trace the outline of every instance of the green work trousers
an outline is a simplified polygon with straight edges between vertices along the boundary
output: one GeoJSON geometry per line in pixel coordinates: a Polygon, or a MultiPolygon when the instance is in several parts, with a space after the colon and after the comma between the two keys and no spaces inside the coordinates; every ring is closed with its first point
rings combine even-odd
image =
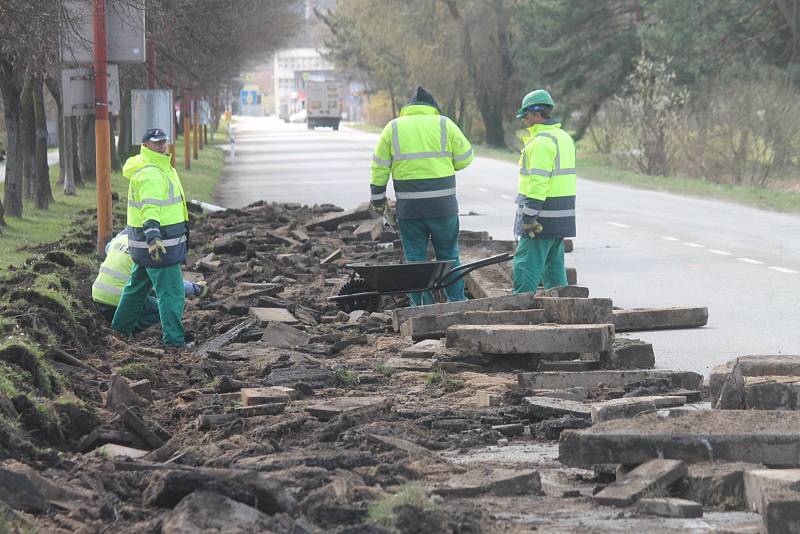
{"type": "MultiPolygon", "coordinates": [[[[404,254],[406,262],[419,261],[427,261],[428,243],[432,241],[436,260],[454,260],[454,267],[460,265],[458,240],[459,222],[457,214],[443,217],[411,219],[402,219],[398,221],[404,250],[404,254]]],[[[464,283],[463,279],[444,288],[448,301],[461,301],[466,300],[464,292],[464,283]]],[[[433,304],[436,302],[431,292],[408,293],[412,306],[433,304]]]]}
{"type": "MultiPolygon", "coordinates": [[[[158,304],[156,297],[148,296],[141,310],[135,327],[133,331],[134,334],[142,331],[160,322],[158,304]]],[[[100,303],[95,303],[98,309],[106,320],[111,323],[113,320],[117,307],[100,303]]]]}
{"type": "Polygon", "coordinates": [[[112,329],[128,335],[133,333],[140,318],[141,311],[151,290],[155,291],[163,334],[162,339],[165,346],[183,346],[185,342],[182,318],[185,302],[185,295],[180,264],[158,268],[146,268],[135,263],[128,284],[124,287],[123,292],[112,322],[112,329]]]}
{"type": "Polygon", "coordinates": [[[514,284],[513,293],[536,292],[541,281],[546,289],[567,285],[566,271],[564,257],[564,243],[563,238],[535,238],[521,237],[516,249],[513,262],[513,278],[514,284]]]}

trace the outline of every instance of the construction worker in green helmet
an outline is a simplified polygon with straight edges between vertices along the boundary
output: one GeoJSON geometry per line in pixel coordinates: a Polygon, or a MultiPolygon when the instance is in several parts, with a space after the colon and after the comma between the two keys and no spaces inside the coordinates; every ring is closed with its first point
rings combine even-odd
{"type": "Polygon", "coordinates": [[[122,173],[129,181],[127,217],[128,244],[134,264],[129,280],[124,288],[112,322],[112,329],[128,335],[133,334],[151,289],[155,290],[163,335],[162,340],[166,347],[181,347],[186,343],[182,319],[185,302],[185,295],[180,264],[185,262],[188,246],[188,212],[182,185],[175,169],[171,166],[170,155],[167,151],[167,136],[160,128],[150,128],[143,136],[140,154],[127,160],[122,173]]]}
{"type": "MultiPolygon", "coordinates": [[[[399,116],[388,123],[383,130],[376,146],[371,167],[371,206],[380,215],[388,214],[386,188],[391,175],[397,200],[396,213],[406,261],[427,261],[428,242],[432,242],[436,260],[451,260],[459,266],[459,250],[458,241],[459,227],[455,172],[465,168],[473,161],[473,151],[469,142],[455,123],[441,114],[438,104],[431,94],[422,87],[418,87],[407,105],[402,108],[399,116]]],[[[449,302],[465,300],[463,279],[443,289],[449,302]]],[[[409,294],[412,306],[435,303],[434,296],[429,292],[409,294]]]]}
{"type": "MultiPolygon", "coordinates": [[[[106,258],[101,265],[97,276],[92,286],[92,298],[100,314],[111,324],[124,288],[130,280],[134,263],[131,257],[128,242],[127,229],[123,229],[105,247],[106,258]]],[[[141,331],[160,322],[157,298],[149,294],[140,313],[134,332],[141,331]]],[[[185,297],[205,297],[209,291],[205,282],[193,282],[183,279],[185,297]]]]}
{"type": "Polygon", "coordinates": [[[547,288],[567,285],[566,271],[564,259],[564,238],[576,236],[575,211],[576,183],[576,161],[574,140],[562,127],[560,121],[551,117],[555,104],[550,94],[541,88],[524,96],[517,117],[523,119],[530,135],[525,138],[519,162],[517,209],[514,232],[519,239],[513,262],[514,293],[536,292],[540,282],[547,288]]]}

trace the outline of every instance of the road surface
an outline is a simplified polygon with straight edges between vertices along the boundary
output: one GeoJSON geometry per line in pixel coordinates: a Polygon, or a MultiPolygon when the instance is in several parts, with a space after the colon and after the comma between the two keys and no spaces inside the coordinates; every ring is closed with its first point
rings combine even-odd
{"type": "MultiPolygon", "coordinates": [[[[589,286],[592,296],[609,297],[620,307],[709,306],[709,326],[702,329],[638,333],[630,336],[654,343],[658,367],[691,370],[706,374],[711,367],[740,355],[800,353],[800,217],[760,210],[724,202],[691,198],[578,179],[578,228],[574,253],[567,255],[567,265],[577,267],[579,284],[589,286]]],[[[240,118],[236,128],[236,156],[226,158],[225,175],[219,188],[218,203],[228,207],[242,206],[259,199],[278,202],[333,203],[348,209],[368,199],[369,163],[377,136],[348,129],[307,131],[305,124],[285,124],[273,118],[240,118]]],[[[458,195],[464,230],[488,230],[496,239],[511,239],[517,176],[516,164],[480,157],[468,169],[458,174],[458,195]]]]}
{"type": "MultiPolygon", "coordinates": [[[[58,163],[59,159],[59,154],[57,150],[48,150],[48,165],[53,165],[58,163]]],[[[5,173],[6,161],[0,161],[0,183],[4,183],[5,179],[5,173]]]]}

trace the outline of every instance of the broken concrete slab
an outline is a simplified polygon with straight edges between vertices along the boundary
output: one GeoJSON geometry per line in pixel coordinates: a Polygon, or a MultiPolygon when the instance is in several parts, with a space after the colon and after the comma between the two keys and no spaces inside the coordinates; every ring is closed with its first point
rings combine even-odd
{"type": "Polygon", "coordinates": [[[486,407],[499,406],[502,402],[502,395],[497,393],[492,392],[483,390],[476,391],[476,405],[479,407],[486,407]]]}
{"type": "Polygon", "coordinates": [[[800,492],[789,490],[770,490],[764,495],[762,507],[762,517],[764,529],[768,534],[772,533],[791,534],[800,534],[800,492]]]}
{"type": "Polygon", "coordinates": [[[535,309],[535,296],[532,292],[512,295],[443,303],[414,307],[398,308],[393,311],[393,323],[395,330],[399,331],[401,324],[414,317],[440,315],[450,313],[472,311],[498,311],[535,309]]]}
{"type": "Polygon", "coordinates": [[[523,354],[593,352],[611,349],[613,338],[613,325],[455,325],[447,329],[447,348],[478,352],[486,354],[523,354]]]}
{"type": "Polygon", "coordinates": [[[564,298],[589,298],[589,288],[575,285],[568,285],[566,286],[562,286],[546,289],[540,289],[537,293],[537,297],[564,298]]]}
{"type": "Polygon", "coordinates": [[[272,403],[263,403],[255,405],[236,407],[234,410],[236,415],[243,418],[270,415],[277,415],[284,412],[287,404],[283,402],[274,402],[272,403]]]}
{"type": "Polygon", "coordinates": [[[332,231],[337,229],[338,225],[345,222],[358,221],[366,219],[371,219],[373,215],[368,203],[363,203],[354,209],[330,213],[326,214],[314,219],[305,225],[305,230],[312,230],[318,227],[322,228],[328,231],[332,231]]]}
{"type": "Polygon", "coordinates": [[[561,324],[613,324],[614,320],[612,300],[607,298],[571,298],[563,297],[551,298],[537,297],[536,302],[536,307],[545,310],[546,321],[561,324]]]}
{"type": "Polygon", "coordinates": [[[320,265],[325,265],[339,258],[343,255],[343,251],[340,247],[320,261],[320,265]]]}
{"type": "Polygon", "coordinates": [[[695,390],[700,388],[704,377],[697,373],[680,371],[662,370],[600,370],[578,373],[556,372],[530,372],[517,374],[518,384],[523,387],[554,390],[559,389],[568,389],[574,387],[581,387],[592,388],[603,384],[611,388],[623,388],[628,385],[650,380],[668,380],[678,388],[682,388],[695,390]]]}
{"type": "Polygon", "coordinates": [[[455,475],[433,490],[436,494],[449,497],[472,497],[484,494],[500,496],[524,495],[528,496],[543,495],[540,476],[538,471],[530,470],[506,469],[481,469],[455,475]]]}
{"type": "Polygon", "coordinates": [[[236,287],[236,293],[240,301],[263,296],[275,297],[284,290],[284,286],[280,284],[268,283],[259,283],[239,282],[236,287]]]}
{"type": "Polygon", "coordinates": [[[626,397],[595,403],[591,407],[591,418],[593,423],[598,423],[616,419],[629,418],[645,412],[655,411],[659,409],[681,406],[686,403],[686,397],[670,396],[651,396],[647,397],[626,397]]]}
{"type": "Polygon", "coordinates": [[[383,221],[380,219],[371,219],[373,220],[368,220],[362,223],[354,230],[353,234],[358,241],[376,241],[383,231],[383,221]]]}
{"type": "Polygon", "coordinates": [[[703,508],[701,504],[690,500],[675,498],[643,498],[638,501],[637,506],[637,510],[642,513],[665,517],[682,518],[697,518],[703,516],[703,508]]]}
{"type": "Polygon", "coordinates": [[[208,430],[213,428],[230,424],[238,420],[238,416],[235,414],[200,414],[195,421],[195,427],[199,430],[208,430]]]}
{"type": "Polygon", "coordinates": [[[544,397],[578,401],[583,401],[587,399],[589,391],[586,387],[575,387],[574,388],[564,389],[555,389],[533,390],[533,396],[544,397]]]}
{"type": "Polygon", "coordinates": [[[297,366],[299,367],[276,369],[272,370],[265,381],[266,386],[285,386],[297,389],[294,385],[301,384],[305,384],[312,388],[320,388],[329,386],[333,384],[335,380],[334,372],[329,369],[317,368],[308,368],[305,366],[297,366]]]}
{"type": "Polygon", "coordinates": [[[416,340],[432,340],[446,337],[447,328],[456,325],[523,325],[540,324],[546,322],[545,310],[533,309],[531,310],[492,311],[491,312],[475,311],[449,313],[438,315],[428,315],[411,318],[403,323],[400,328],[400,334],[416,340]]]}
{"type": "Polygon", "coordinates": [[[381,407],[386,404],[386,397],[340,397],[333,399],[316,403],[311,405],[306,408],[307,412],[321,420],[326,421],[342,414],[348,414],[381,407]]]}
{"type": "Polygon", "coordinates": [[[763,507],[769,492],[788,490],[798,492],[796,499],[800,501],[800,469],[756,469],[745,471],[743,476],[745,501],[748,509],[763,515],[763,507]]]}
{"type": "Polygon", "coordinates": [[[598,361],[576,360],[559,361],[543,360],[545,359],[539,361],[538,365],[536,369],[540,372],[548,371],[553,372],[581,372],[598,370],[600,366],[598,361]]]}
{"type": "Polygon", "coordinates": [[[706,326],[708,319],[708,307],[672,307],[670,308],[643,308],[619,310],[614,310],[614,322],[617,332],[624,332],[687,328],[692,328],[706,326]]]}
{"type": "Polygon", "coordinates": [[[270,322],[264,332],[261,342],[268,346],[280,348],[290,348],[306,344],[310,341],[310,336],[306,332],[280,322],[270,322]]]}
{"type": "Polygon", "coordinates": [[[537,439],[549,441],[557,441],[564,430],[574,430],[587,428],[591,426],[591,422],[587,417],[586,419],[577,417],[566,416],[556,419],[552,419],[541,421],[530,426],[530,434],[537,439]]]}
{"type": "Polygon", "coordinates": [[[372,442],[382,444],[394,449],[402,450],[412,456],[421,457],[434,457],[439,459],[435,452],[422,446],[408,440],[394,436],[390,436],[374,434],[368,434],[367,439],[372,442]]]}
{"type": "Polygon", "coordinates": [[[722,510],[740,510],[745,509],[744,472],[764,468],[756,464],[737,462],[714,462],[712,463],[704,463],[690,464],[686,478],[686,489],[681,493],[681,497],[700,503],[703,507],[722,510]]]}
{"type": "Polygon", "coordinates": [[[689,463],[719,461],[755,463],[778,467],[800,467],[800,413],[783,411],[734,411],[698,410],[673,417],[662,417],[658,413],[642,414],[633,419],[608,421],[583,431],[567,431],[562,434],[559,446],[559,460],[567,466],[589,468],[596,464],[639,464],[654,458],[680,459],[689,463]]]}
{"type": "Polygon", "coordinates": [[[281,524],[278,520],[262,512],[257,509],[214,492],[199,490],[189,494],[171,511],[164,518],[161,530],[162,534],[188,534],[200,532],[225,532],[241,534],[248,532],[277,532],[276,528],[281,524]]]}
{"type": "Polygon", "coordinates": [[[106,397],[106,407],[113,411],[118,412],[124,407],[131,406],[140,406],[146,404],[146,401],[134,391],[126,378],[120,375],[114,374],[111,377],[108,391],[106,397]]]}
{"type": "Polygon", "coordinates": [[[291,401],[288,394],[275,388],[243,388],[240,392],[240,398],[242,406],[251,406],[270,403],[282,403],[287,404],[291,401]]]}
{"type": "Polygon", "coordinates": [[[400,358],[431,358],[440,353],[445,351],[445,341],[440,339],[427,339],[418,342],[413,345],[402,350],[400,354],[400,358]]]}
{"type": "Polygon", "coordinates": [[[745,377],[745,408],[759,410],[800,410],[800,377],[745,377]]]}
{"type": "Polygon", "coordinates": [[[641,497],[647,492],[656,489],[665,489],[685,476],[687,472],[687,467],[685,463],[679,460],[659,459],[652,459],[640,465],[595,495],[592,500],[595,504],[624,507],[630,505],[641,497]]]}
{"type": "Polygon", "coordinates": [[[289,310],[282,308],[272,308],[250,307],[248,313],[256,319],[259,326],[264,327],[273,322],[279,322],[287,324],[294,324],[299,323],[297,319],[289,310]]]}
{"type": "Polygon", "coordinates": [[[652,369],[655,365],[655,359],[653,345],[639,340],[615,337],[612,350],[600,353],[599,366],[604,369],[615,370],[640,369],[652,369]]]}
{"type": "Polygon", "coordinates": [[[568,400],[546,397],[526,397],[522,399],[522,404],[525,409],[532,417],[540,420],[558,418],[568,416],[585,419],[590,419],[592,415],[591,408],[587,405],[580,402],[568,400]]]}
{"type": "Polygon", "coordinates": [[[148,401],[149,402],[153,402],[154,398],[153,399],[151,384],[150,380],[143,379],[133,382],[129,383],[131,389],[140,397],[148,401]]]}
{"type": "Polygon", "coordinates": [[[747,409],[745,390],[745,380],[739,365],[735,364],[728,375],[725,379],[716,403],[711,405],[716,409],[747,409]]]}
{"type": "Polygon", "coordinates": [[[431,372],[434,367],[434,362],[432,359],[412,358],[391,358],[386,361],[386,365],[390,368],[400,371],[431,372]]]}
{"type": "Polygon", "coordinates": [[[712,368],[709,378],[709,387],[712,405],[715,405],[719,397],[723,384],[733,367],[737,362],[744,377],[791,376],[800,378],[800,355],[748,355],[731,360],[721,365],[712,368]]]}

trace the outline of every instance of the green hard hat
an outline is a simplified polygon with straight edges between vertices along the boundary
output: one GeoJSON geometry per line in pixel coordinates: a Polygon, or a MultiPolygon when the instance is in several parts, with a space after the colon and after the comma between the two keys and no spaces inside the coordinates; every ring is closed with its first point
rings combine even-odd
{"type": "Polygon", "coordinates": [[[517,118],[523,118],[529,108],[537,105],[548,106],[552,109],[555,105],[555,104],[549,92],[543,89],[537,89],[527,94],[524,98],[517,114],[517,118]]]}

